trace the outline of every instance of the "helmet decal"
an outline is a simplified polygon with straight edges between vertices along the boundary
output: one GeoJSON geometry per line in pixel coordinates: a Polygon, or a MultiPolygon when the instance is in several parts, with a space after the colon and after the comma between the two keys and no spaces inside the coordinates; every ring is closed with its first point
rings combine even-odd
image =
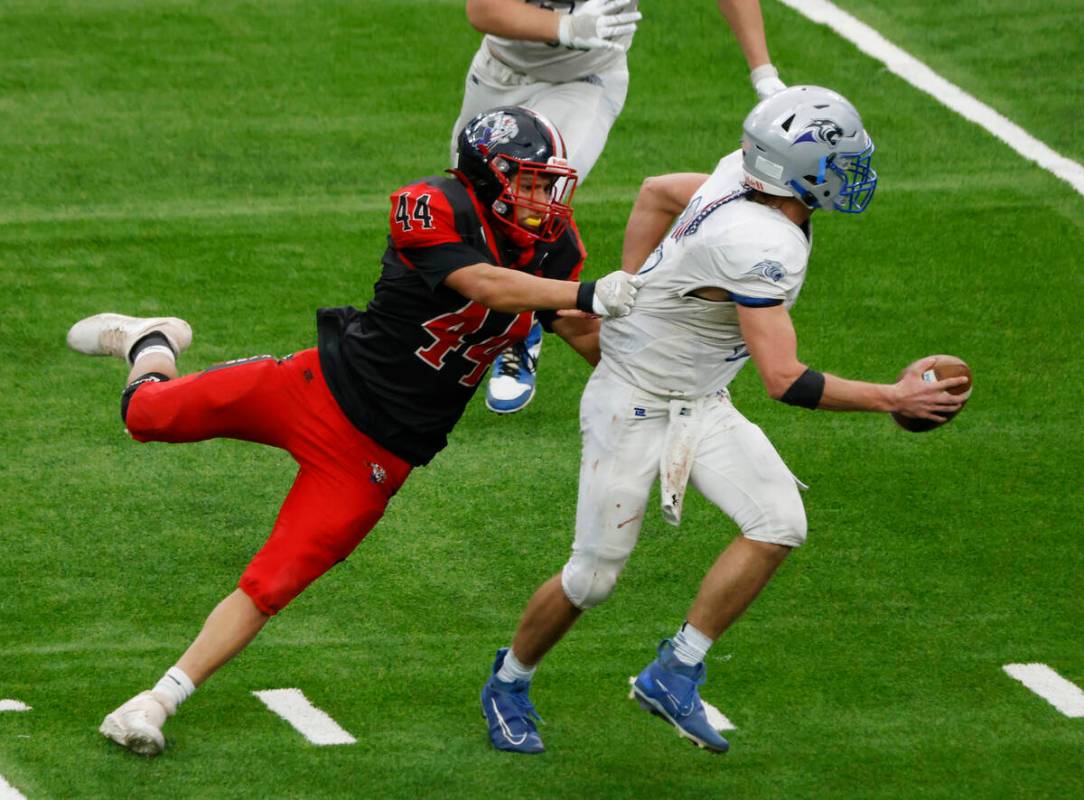
{"type": "Polygon", "coordinates": [[[810,121],[801,135],[795,139],[794,143],[819,141],[834,147],[843,136],[843,131],[837,123],[829,119],[815,119],[810,121]]]}
{"type": "Polygon", "coordinates": [[[471,146],[484,146],[488,149],[510,141],[519,134],[519,128],[515,119],[505,112],[497,111],[487,114],[473,124],[469,130],[468,136],[471,146]]]}

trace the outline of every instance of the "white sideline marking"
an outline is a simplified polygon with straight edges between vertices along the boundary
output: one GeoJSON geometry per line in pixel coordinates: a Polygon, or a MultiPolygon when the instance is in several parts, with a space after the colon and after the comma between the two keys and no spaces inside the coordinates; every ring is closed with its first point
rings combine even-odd
{"type": "Polygon", "coordinates": [[[311,743],[317,746],[355,744],[356,739],[336,723],[328,714],[312,705],[300,690],[293,688],[257,691],[252,692],[273,712],[287,721],[311,743]]]}
{"type": "Polygon", "coordinates": [[[1046,664],[1038,663],[1008,664],[1003,667],[1005,672],[1048,702],[1067,717],[1074,718],[1084,717],[1084,692],[1075,684],[1061,676],[1046,664]]]}
{"type": "Polygon", "coordinates": [[[993,109],[939,75],[905,51],[890,42],[875,30],[826,0],[778,0],[814,22],[826,24],[866,54],[885,64],[888,69],[915,87],[929,94],[956,113],[977,124],[1008,145],[1020,155],[1044,168],[1074,187],[1078,193],[1084,194],[1084,166],[1058,153],[993,109]]]}
{"type": "Polygon", "coordinates": [[[0,699],[0,712],[9,711],[22,712],[29,711],[33,708],[20,701],[12,699],[0,699]]]}
{"type": "MultiPolygon", "coordinates": [[[[715,730],[721,733],[727,731],[737,730],[736,726],[723,714],[714,706],[701,698],[705,711],[707,721],[715,730]]],[[[630,690],[629,695],[630,699],[636,699],[631,687],[635,682],[636,676],[630,676],[628,681],[630,686],[630,690]]]]}
{"type": "Polygon", "coordinates": [[[0,775],[0,800],[28,800],[25,796],[12,786],[0,775]]]}

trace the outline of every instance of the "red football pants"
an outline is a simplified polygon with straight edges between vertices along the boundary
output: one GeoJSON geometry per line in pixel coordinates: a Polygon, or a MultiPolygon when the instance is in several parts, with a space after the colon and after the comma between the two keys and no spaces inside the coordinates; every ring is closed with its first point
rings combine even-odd
{"type": "Polygon", "coordinates": [[[256,442],[286,449],[301,466],[293,485],[282,506],[269,539],[247,567],[238,585],[265,614],[276,614],[313,581],[350,554],[383,515],[387,503],[407,478],[412,466],[376,443],[349,422],[328,389],[314,348],[279,361],[269,356],[226,363],[182,378],[139,386],[131,397],[125,424],[136,441],[190,442],[222,437],[256,442]]]}

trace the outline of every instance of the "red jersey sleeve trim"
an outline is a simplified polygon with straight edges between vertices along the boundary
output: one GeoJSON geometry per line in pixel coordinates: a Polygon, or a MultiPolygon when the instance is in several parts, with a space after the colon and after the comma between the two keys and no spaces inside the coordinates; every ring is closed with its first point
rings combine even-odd
{"type": "Polygon", "coordinates": [[[426,183],[415,183],[398,189],[390,195],[389,229],[393,246],[399,250],[406,248],[424,248],[463,241],[456,228],[454,211],[448,199],[441,190],[426,183]]]}

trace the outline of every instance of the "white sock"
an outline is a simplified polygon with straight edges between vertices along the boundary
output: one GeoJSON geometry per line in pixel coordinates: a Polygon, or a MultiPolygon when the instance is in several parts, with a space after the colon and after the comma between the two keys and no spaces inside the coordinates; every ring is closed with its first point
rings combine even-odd
{"type": "Polygon", "coordinates": [[[196,688],[186,673],[177,666],[172,666],[163,676],[154,687],[153,691],[160,692],[173,699],[177,706],[193,694],[196,688]]]}
{"type": "Polygon", "coordinates": [[[695,666],[703,661],[714,641],[690,624],[686,621],[672,640],[675,656],[682,663],[688,666],[695,666]]]}
{"type": "Polygon", "coordinates": [[[518,660],[510,647],[505,656],[502,666],[496,675],[499,681],[510,683],[519,680],[523,680],[530,681],[538,665],[527,667],[518,660]]]}
{"type": "Polygon", "coordinates": [[[176,357],[171,348],[165,345],[149,345],[139,349],[132,363],[132,367],[140,360],[145,357],[151,355],[162,356],[166,356],[175,361],[176,357]]]}

